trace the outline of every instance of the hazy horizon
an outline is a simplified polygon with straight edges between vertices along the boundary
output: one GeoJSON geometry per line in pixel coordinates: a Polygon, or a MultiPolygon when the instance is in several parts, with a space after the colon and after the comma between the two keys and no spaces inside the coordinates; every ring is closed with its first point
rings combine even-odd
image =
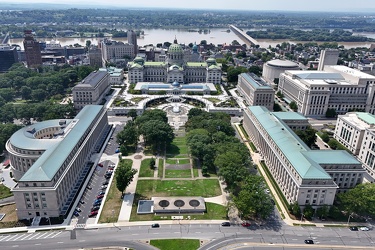
{"type": "Polygon", "coordinates": [[[73,7],[77,6],[91,8],[111,8],[115,7],[124,8],[159,8],[182,9],[233,10],[238,10],[249,11],[253,10],[268,11],[299,11],[303,12],[310,11],[333,12],[374,12],[375,16],[375,6],[371,6],[372,9],[368,7],[370,1],[360,1],[353,3],[353,1],[345,0],[316,0],[312,2],[303,1],[287,0],[280,1],[278,0],[267,0],[259,1],[237,0],[236,2],[232,2],[225,0],[206,1],[196,0],[192,0],[184,2],[180,1],[162,0],[155,1],[153,0],[139,2],[134,5],[134,1],[124,0],[113,0],[103,3],[103,0],[83,0],[79,1],[73,0],[67,0],[63,1],[55,0],[0,0],[0,3],[11,5],[26,4],[29,6],[37,3],[39,8],[41,4],[50,4],[73,7]]]}

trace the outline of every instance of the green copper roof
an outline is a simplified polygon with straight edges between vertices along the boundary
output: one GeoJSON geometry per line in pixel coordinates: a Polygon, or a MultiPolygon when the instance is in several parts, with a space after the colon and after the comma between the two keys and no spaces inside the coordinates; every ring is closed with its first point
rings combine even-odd
{"type": "MultiPolygon", "coordinates": [[[[332,158],[330,162],[335,163],[335,159],[337,155],[346,155],[340,151],[330,152],[331,155],[325,152],[317,151],[312,152],[307,146],[289,127],[270,112],[269,112],[267,108],[258,106],[247,107],[256,117],[259,122],[286,157],[293,167],[303,179],[331,179],[330,175],[326,173],[324,169],[319,164],[326,160],[328,161],[328,158],[332,158]],[[320,158],[318,153],[322,153],[320,158]]],[[[353,158],[350,162],[357,162],[353,158]]],[[[343,161],[339,158],[339,164],[343,161]]],[[[346,157],[350,159],[350,156],[346,157]]]]}
{"type": "Polygon", "coordinates": [[[272,112],[273,115],[282,120],[306,120],[307,122],[307,118],[304,116],[296,112],[272,112]]]}
{"type": "MultiPolygon", "coordinates": [[[[52,145],[45,151],[31,167],[23,176],[19,181],[51,181],[64,162],[77,144],[87,129],[97,116],[102,110],[103,106],[99,105],[86,105],[68,125],[68,126],[72,126],[69,130],[59,142],[52,145]]],[[[35,143],[38,143],[39,139],[34,139],[35,143]]],[[[42,126],[45,122],[41,122],[42,126]]],[[[48,126],[48,120],[46,124],[48,126]]]]}
{"type": "Polygon", "coordinates": [[[145,62],[144,65],[147,66],[165,66],[166,65],[165,62],[145,62]]]}
{"type": "Polygon", "coordinates": [[[186,66],[197,67],[207,67],[207,63],[203,62],[186,62],[186,66]]]}
{"type": "Polygon", "coordinates": [[[356,112],[356,116],[357,115],[359,119],[363,120],[365,122],[370,125],[373,124],[375,124],[375,116],[369,113],[360,112],[356,112]]]}

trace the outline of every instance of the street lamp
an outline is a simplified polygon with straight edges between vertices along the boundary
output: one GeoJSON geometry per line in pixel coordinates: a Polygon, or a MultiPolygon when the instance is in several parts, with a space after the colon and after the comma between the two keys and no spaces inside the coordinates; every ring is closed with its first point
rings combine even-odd
{"type": "Polygon", "coordinates": [[[353,213],[349,214],[349,215],[347,223],[349,226],[350,221],[350,218],[353,218],[352,214],[353,216],[353,213]]]}

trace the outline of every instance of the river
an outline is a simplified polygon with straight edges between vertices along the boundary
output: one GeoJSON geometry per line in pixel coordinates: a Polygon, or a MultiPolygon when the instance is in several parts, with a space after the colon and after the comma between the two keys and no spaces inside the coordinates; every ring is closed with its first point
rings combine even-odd
{"type": "MultiPolygon", "coordinates": [[[[227,33],[225,28],[214,28],[208,33],[189,32],[187,29],[144,29],[144,36],[138,38],[138,45],[142,46],[150,44],[156,45],[157,43],[172,42],[176,36],[178,43],[187,44],[196,42],[198,44],[203,40],[216,45],[219,44],[229,44],[234,40],[238,40],[242,45],[243,41],[232,32],[227,33]]],[[[73,45],[77,43],[84,46],[89,39],[93,44],[97,44],[102,38],[75,38],[69,37],[67,38],[60,38],[56,39],[61,43],[62,46],[69,45],[73,45]]],[[[282,40],[262,39],[258,39],[259,45],[266,48],[270,45],[273,47],[284,42],[294,43],[299,43],[299,41],[282,40]]],[[[343,45],[347,48],[364,47],[370,47],[371,42],[338,42],[339,45],[343,45]]],[[[20,45],[23,50],[22,38],[19,39],[10,39],[9,43],[20,45]]],[[[364,35],[375,39],[375,33],[356,33],[356,35],[364,35]]],[[[127,38],[116,38],[112,40],[127,42],[127,38]]],[[[46,38],[37,38],[41,41],[46,41],[51,40],[46,38]]]]}

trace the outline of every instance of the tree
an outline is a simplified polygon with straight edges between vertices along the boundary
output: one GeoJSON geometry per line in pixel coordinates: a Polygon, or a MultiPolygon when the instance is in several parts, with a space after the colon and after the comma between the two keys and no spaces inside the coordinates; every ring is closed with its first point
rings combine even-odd
{"type": "Polygon", "coordinates": [[[279,91],[275,94],[280,98],[284,98],[284,96],[281,91],[279,91]]]}
{"type": "Polygon", "coordinates": [[[290,102],[289,106],[293,111],[297,111],[298,110],[298,106],[296,102],[295,101],[291,101],[293,102],[290,102]]]}
{"type": "Polygon", "coordinates": [[[294,215],[297,217],[301,216],[301,210],[299,205],[297,201],[295,201],[295,202],[289,205],[289,211],[294,215]]]}
{"type": "Polygon", "coordinates": [[[139,139],[137,128],[134,122],[130,121],[125,125],[124,129],[117,134],[117,139],[116,137],[117,142],[121,145],[131,145],[136,146],[138,142],[138,137],[139,139]]]}
{"type": "Polygon", "coordinates": [[[366,183],[364,184],[360,184],[344,193],[338,194],[338,198],[340,203],[343,208],[343,210],[349,214],[354,213],[358,215],[365,216],[369,215],[371,216],[375,216],[375,184],[371,183],[366,183]]]}
{"type": "Polygon", "coordinates": [[[297,130],[296,129],[295,134],[298,135],[301,140],[309,147],[311,147],[316,141],[316,133],[317,131],[310,126],[304,130],[297,130]]]}
{"type": "Polygon", "coordinates": [[[328,108],[325,115],[327,118],[335,118],[337,115],[336,110],[332,108],[328,108]]]}
{"type": "Polygon", "coordinates": [[[21,89],[21,95],[24,100],[28,100],[32,98],[31,97],[32,89],[30,87],[26,86],[22,86],[21,89]]]}
{"type": "Polygon", "coordinates": [[[145,122],[140,125],[139,126],[139,132],[143,137],[146,145],[150,145],[151,146],[153,150],[159,149],[163,146],[167,146],[172,142],[174,138],[174,134],[172,129],[169,125],[168,123],[158,120],[151,120],[145,122]]]}
{"type": "Polygon", "coordinates": [[[322,132],[321,138],[324,142],[328,143],[330,139],[330,138],[328,134],[324,132],[323,134],[322,132]]]}
{"type": "Polygon", "coordinates": [[[151,158],[150,161],[149,165],[150,169],[154,169],[155,167],[155,162],[156,164],[155,159],[156,158],[151,158]]]}
{"type": "Polygon", "coordinates": [[[273,205],[271,201],[271,197],[265,193],[265,185],[262,177],[255,175],[249,175],[245,180],[241,188],[242,188],[238,195],[235,195],[233,199],[234,203],[238,210],[241,215],[241,217],[247,219],[255,216],[260,218],[265,219],[270,215],[273,209],[273,205]]]}
{"type": "Polygon", "coordinates": [[[313,215],[314,215],[314,211],[313,207],[309,204],[307,204],[304,209],[303,212],[304,217],[309,220],[312,219],[313,215]]]}
{"type": "Polygon", "coordinates": [[[127,116],[132,118],[132,122],[133,121],[136,119],[137,115],[137,111],[135,109],[131,109],[127,114],[127,116]]]}
{"type": "Polygon", "coordinates": [[[248,71],[251,73],[253,73],[259,76],[262,74],[262,70],[257,66],[251,66],[248,71]]]}
{"type": "Polygon", "coordinates": [[[274,102],[273,111],[276,112],[282,111],[282,109],[279,104],[275,103],[274,102]]]}
{"type": "Polygon", "coordinates": [[[133,180],[134,176],[137,172],[137,170],[132,168],[132,162],[121,160],[118,167],[115,172],[116,184],[117,189],[122,193],[121,196],[122,198],[125,190],[133,180]]]}
{"type": "Polygon", "coordinates": [[[322,206],[318,208],[317,207],[316,214],[320,219],[326,218],[329,214],[329,209],[328,205],[324,205],[322,206]]]}
{"type": "Polygon", "coordinates": [[[238,80],[238,76],[239,74],[248,72],[248,69],[244,67],[234,67],[232,66],[228,68],[227,73],[227,78],[228,82],[237,82],[238,80]]]}

